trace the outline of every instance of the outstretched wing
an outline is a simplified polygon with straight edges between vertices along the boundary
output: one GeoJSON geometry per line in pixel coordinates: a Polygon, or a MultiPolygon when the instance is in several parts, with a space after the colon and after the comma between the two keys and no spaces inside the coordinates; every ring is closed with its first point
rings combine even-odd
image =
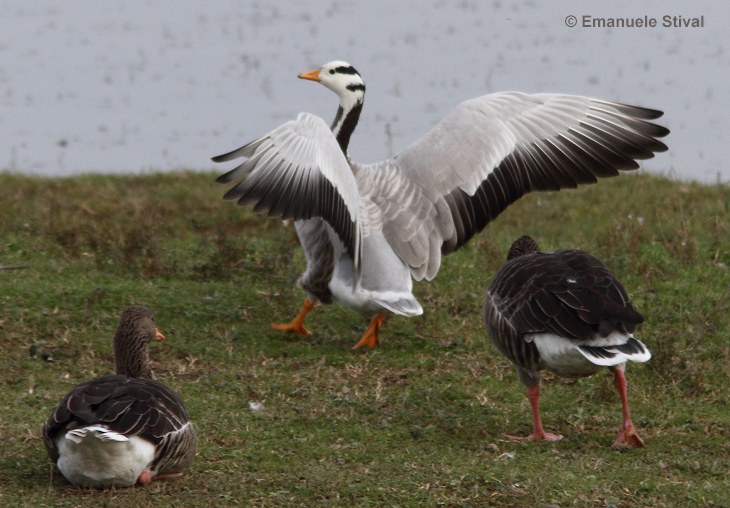
{"type": "Polygon", "coordinates": [[[617,175],[619,170],[638,169],[637,160],[646,159],[668,148],[658,139],[669,133],[668,129],[646,121],[662,116],[659,111],[572,95],[503,92],[484,96],[461,103],[421,138],[390,160],[360,168],[357,177],[361,188],[371,187],[365,195],[371,202],[369,219],[374,225],[380,223],[393,248],[411,267],[414,277],[432,279],[438,270],[441,255],[455,251],[518,198],[531,191],[570,188],[586,183],[595,183],[599,178],[617,175]]]}
{"type": "Polygon", "coordinates": [[[254,211],[273,216],[297,220],[321,217],[329,223],[348,249],[356,263],[359,258],[359,228],[357,219],[360,201],[357,185],[349,164],[328,126],[319,117],[301,112],[296,120],[290,121],[236,150],[213,158],[214,162],[222,162],[241,157],[248,158],[245,162],[217,179],[221,183],[238,182],[224,195],[224,199],[236,199],[240,205],[253,204],[254,211]]]}

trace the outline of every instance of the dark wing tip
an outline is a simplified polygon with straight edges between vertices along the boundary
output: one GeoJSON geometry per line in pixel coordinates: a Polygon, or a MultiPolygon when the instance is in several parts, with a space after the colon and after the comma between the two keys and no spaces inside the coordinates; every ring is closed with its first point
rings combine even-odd
{"type": "MultiPolygon", "coordinates": [[[[654,135],[657,137],[664,137],[671,133],[670,129],[660,125],[655,125],[656,129],[654,135]]],[[[667,148],[665,144],[664,146],[665,150],[667,148]]]]}
{"type": "MultiPolygon", "coordinates": [[[[654,152],[659,153],[665,152],[668,150],[668,146],[662,142],[658,140],[655,140],[651,147],[654,152]]],[[[669,131],[667,129],[667,133],[660,135],[662,136],[667,135],[669,131]]]]}
{"type": "Polygon", "coordinates": [[[236,158],[242,156],[242,149],[246,147],[241,147],[226,153],[212,157],[211,160],[216,163],[225,162],[236,158]]]}
{"type": "Polygon", "coordinates": [[[630,106],[630,110],[633,116],[644,119],[648,120],[652,120],[657,119],[664,115],[664,112],[660,110],[635,106],[630,106]]]}
{"type": "Polygon", "coordinates": [[[230,183],[233,179],[231,175],[232,172],[228,172],[226,173],[221,175],[216,178],[215,181],[222,184],[230,183]]]}
{"type": "MultiPolygon", "coordinates": [[[[643,133],[654,138],[661,138],[666,136],[671,133],[669,129],[661,125],[656,124],[649,122],[643,122],[645,129],[643,133]]],[[[654,151],[658,152],[667,151],[667,146],[663,143],[657,139],[654,139],[654,143],[647,147],[654,151]]]]}
{"type": "Polygon", "coordinates": [[[210,159],[215,163],[224,162],[244,156],[249,157],[251,156],[265,138],[260,138],[249,143],[231,151],[220,155],[215,156],[210,159]]]}
{"type": "Polygon", "coordinates": [[[663,116],[664,112],[660,110],[633,105],[624,103],[608,101],[600,99],[592,98],[591,101],[595,103],[607,105],[620,111],[632,117],[647,120],[653,120],[663,116]]]}
{"type": "Polygon", "coordinates": [[[653,143],[647,147],[654,151],[662,151],[666,150],[667,146],[656,138],[661,138],[666,136],[670,133],[669,129],[661,125],[645,121],[642,121],[644,125],[643,126],[643,134],[655,138],[653,143]]]}

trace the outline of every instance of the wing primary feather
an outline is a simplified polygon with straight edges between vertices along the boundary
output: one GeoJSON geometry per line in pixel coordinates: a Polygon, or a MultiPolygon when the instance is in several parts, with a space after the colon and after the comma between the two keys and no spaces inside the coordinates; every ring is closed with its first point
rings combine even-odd
{"type": "MultiPolygon", "coordinates": [[[[254,208],[254,212],[259,213],[266,213],[271,216],[277,216],[274,210],[277,203],[281,201],[281,185],[280,183],[285,175],[278,170],[285,165],[284,160],[278,160],[273,166],[269,168],[267,174],[261,178],[257,187],[261,191],[256,195],[252,196],[252,200],[256,201],[254,208]]],[[[250,190],[253,192],[253,188],[250,190]]]]}
{"type": "Polygon", "coordinates": [[[582,159],[584,167],[590,171],[595,175],[601,177],[608,177],[617,175],[618,171],[597,155],[591,146],[586,144],[572,129],[568,132],[560,135],[560,139],[571,148],[571,153],[575,156],[582,159]]]}
{"type": "MultiPolygon", "coordinates": [[[[601,112],[609,116],[617,119],[628,128],[639,133],[652,137],[663,137],[669,134],[669,130],[665,127],[630,116],[623,114],[619,111],[610,109],[592,106],[588,110],[601,112]]],[[[661,152],[665,150],[657,150],[661,152]]]]}
{"type": "Polygon", "coordinates": [[[212,158],[212,161],[216,162],[216,163],[228,161],[240,157],[250,157],[263,141],[267,140],[267,136],[263,136],[232,151],[212,158]]]}
{"type": "Polygon", "coordinates": [[[611,159],[606,161],[611,165],[620,170],[637,169],[638,165],[634,159],[635,155],[633,153],[631,157],[626,156],[620,147],[620,143],[615,143],[616,139],[602,131],[598,130],[587,124],[581,124],[580,134],[584,139],[600,149],[601,152],[611,159]],[[614,140],[614,143],[609,142],[614,140]]]}
{"type": "Polygon", "coordinates": [[[642,107],[608,101],[592,98],[591,103],[596,104],[600,104],[604,106],[608,106],[630,116],[643,119],[650,120],[657,119],[664,115],[663,111],[642,107]]]}
{"type": "Polygon", "coordinates": [[[571,179],[579,184],[590,183],[594,183],[597,181],[596,177],[579,165],[575,161],[570,155],[565,153],[552,139],[541,140],[536,143],[537,147],[546,157],[550,159],[555,167],[569,175],[571,179]]]}
{"type": "Polygon", "coordinates": [[[587,116],[586,125],[603,132],[608,135],[612,135],[614,139],[618,140],[619,146],[623,147],[626,151],[632,154],[638,154],[632,156],[636,158],[647,159],[653,157],[653,152],[662,152],[667,150],[667,146],[657,139],[645,133],[636,131],[629,128],[623,123],[616,122],[614,117],[601,116],[590,113],[587,116]]]}
{"type": "Polygon", "coordinates": [[[265,148],[256,153],[251,157],[230,171],[220,176],[215,180],[219,183],[229,183],[249,173],[267,151],[265,148]]]}

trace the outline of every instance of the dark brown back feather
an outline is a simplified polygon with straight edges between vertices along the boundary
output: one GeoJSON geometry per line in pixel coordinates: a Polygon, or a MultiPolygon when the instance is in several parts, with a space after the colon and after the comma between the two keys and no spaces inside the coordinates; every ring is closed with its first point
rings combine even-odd
{"type": "Polygon", "coordinates": [[[95,424],[105,424],[109,429],[129,437],[134,436],[142,437],[158,446],[166,434],[180,430],[190,421],[188,413],[180,396],[170,388],[156,380],[140,378],[131,378],[121,375],[113,375],[99,378],[77,385],[62,400],[46,422],[43,431],[45,446],[54,463],[59,457],[55,445],[55,439],[60,432],[95,424]]]}
{"type": "Polygon", "coordinates": [[[497,273],[489,285],[485,299],[485,322],[495,343],[502,353],[519,366],[529,370],[537,370],[537,353],[533,345],[524,340],[524,334],[549,332],[570,339],[588,340],[597,335],[604,337],[616,330],[630,334],[643,320],[642,315],[636,311],[621,284],[605,265],[595,256],[581,250],[559,250],[551,253],[531,252],[512,258],[497,273]]]}

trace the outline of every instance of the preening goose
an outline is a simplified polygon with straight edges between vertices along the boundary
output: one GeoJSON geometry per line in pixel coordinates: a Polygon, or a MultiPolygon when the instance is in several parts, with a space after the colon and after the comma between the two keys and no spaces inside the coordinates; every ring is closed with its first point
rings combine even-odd
{"type": "Polygon", "coordinates": [[[164,384],[153,379],[148,357],[148,343],[153,340],[164,341],[164,335],[156,328],[152,312],[144,306],[131,306],[123,312],[114,339],[114,351],[117,374],[98,378],[78,385],[66,395],[48,419],[43,428],[44,442],[50,458],[70,483],[96,488],[130,486],[136,483],[144,485],[160,478],[181,476],[183,471],[192,461],[196,451],[196,434],[183,401],[178,394],[164,384]]]}
{"type": "Polygon", "coordinates": [[[644,444],[637,433],[630,417],[624,368],[625,361],[646,362],[652,357],[645,345],[632,335],[644,318],[634,308],[621,284],[601,261],[589,253],[578,250],[560,250],[553,252],[539,252],[537,242],[524,235],[511,246],[507,262],[497,273],[489,284],[485,299],[484,316],[485,323],[497,348],[515,364],[520,378],[528,389],[528,396],[533,412],[533,432],[527,437],[506,436],[514,440],[560,440],[564,436],[545,432],[539,412],[539,370],[547,369],[563,376],[576,377],[591,375],[603,367],[613,370],[615,386],[621,398],[623,410],[623,425],[614,445],[640,447],[644,444]]]}
{"type": "Polygon", "coordinates": [[[433,279],[439,270],[442,255],[454,252],[519,197],[531,191],[570,188],[639,167],[636,162],[668,148],[657,139],[670,131],[647,121],[663,115],[660,111],[579,96],[554,94],[494,93],[463,102],[423,136],[394,157],[378,163],[364,165],[353,162],[348,156],[347,147],[363,106],[365,83],[349,63],[336,61],[298,77],[320,83],[338,95],[340,104],[330,129],[321,118],[305,113],[234,151],[212,158],[216,163],[243,157],[248,160],[217,179],[222,183],[236,182],[223,198],[237,199],[239,204],[253,204],[255,211],[293,220],[307,260],[307,267],[297,284],[308,293],[304,305],[292,323],[271,325],[278,329],[308,335],[302,320],[316,303],[337,301],[374,316],[367,330],[354,347],[375,346],[386,312],[408,316],[423,314],[422,308],[412,293],[412,279],[433,279]]]}

